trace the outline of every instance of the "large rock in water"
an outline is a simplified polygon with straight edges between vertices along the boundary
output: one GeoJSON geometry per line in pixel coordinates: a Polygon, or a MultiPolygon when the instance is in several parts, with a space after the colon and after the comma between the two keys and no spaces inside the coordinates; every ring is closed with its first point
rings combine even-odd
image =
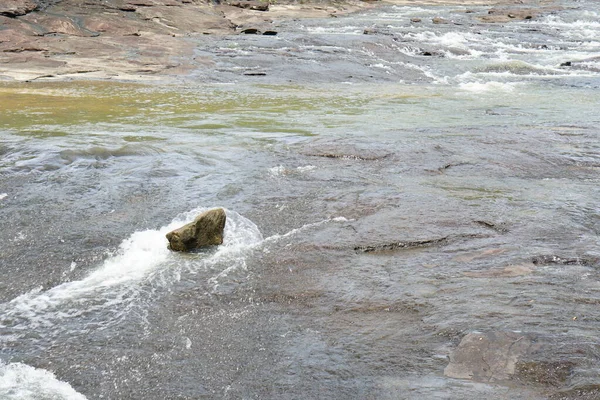
{"type": "Polygon", "coordinates": [[[194,221],[166,234],[169,244],[169,250],[188,252],[206,246],[219,245],[223,243],[223,233],[226,220],[226,216],[225,211],[221,208],[206,211],[196,217],[194,221]]]}

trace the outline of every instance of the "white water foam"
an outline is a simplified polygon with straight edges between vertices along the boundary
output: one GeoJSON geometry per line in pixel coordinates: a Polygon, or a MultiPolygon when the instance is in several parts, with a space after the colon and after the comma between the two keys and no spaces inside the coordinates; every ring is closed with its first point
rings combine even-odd
{"type": "MultiPolygon", "coordinates": [[[[126,310],[141,292],[143,284],[162,286],[167,285],[177,278],[181,265],[186,265],[178,255],[168,250],[165,234],[192,220],[205,209],[195,209],[176,218],[170,224],[159,229],[136,232],[122,242],[116,255],[109,258],[96,270],[82,280],[64,283],[45,291],[39,288],[22,295],[0,306],[3,316],[2,323],[9,319],[11,325],[17,324],[22,329],[30,329],[42,326],[54,326],[58,320],[79,316],[94,310],[110,308],[120,310],[117,315],[126,310]]],[[[226,210],[227,217],[224,235],[224,242],[217,252],[202,259],[194,267],[203,266],[207,268],[219,262],[237,261],[242,251],[262,241],[262,236],[255,224],[233,211],[226,210]]]]}
{"type": "Polygon", "coordinates": [[[38,369],[22,363],[15,363],[5,364],[0,361],[0,399],[7,400],[86,400],[86,397],[73,389],[68,383],[58,380],[52,372],[42,369],[38,369]]]}
{"type": "Polygon", "coordinates": [[[0,200],[1,200],[7,197],[9,195],[6,193],[1,193],[0,196],[0,200]]]}
{"type": "Polygon", "coordinates": [[[473,82],[463,83],[459,84],[459,88],[466,91],[470,92],[479,93],[485,93],[489,92],[493,93],[504,92],[513,92],[518,83],[512,82],[505,82],[489,81],[487,82],[473,82]]]}
{"type": "Polygon", "coordinates": [[[311,165],[308,165],[304,166],[300,166],[296,168],[297,171],[301,173],[302,173],[314,170],[316,169],[316,166],[311,165]]]}
{"type": "Polygon", "coordinates": [[[597,41],[600,30],[600,17],[595,13],[587,12],[582,14],[580,19],[573,21],[564,21],[561,17],[553,15],[549,15],[537,21],[530,21],[529,25],[546,26],[555,29],[560,29],[562,35],[569,38],[579,40],[593,40],[597,41]]]}
{"type": "MultiPolygon", "coordinates": [[[[240,273],[245,274],[247,271],[246,259],[243,255],[243,252],[236,251],[238,252],[232,252],[228,260],[229,267],[221,271],[216,275],[209,279],[209,282],[212,286],[213,293],[221,293],[221,287],[227,280],[232,279],[237,280],[240,273]]],[[[262,245],[262,252],[269,253],[268,245],[290,237],[305,230],[313,228],[331,222],[344,222],[348,220],[343,217],[335,217],[309,224],[303,225],[302,227],[294,229],[284,234],[277,234],[264,239],[264,241],[261,236],[261,241],[248,246],[247,249],[255,249],[262,245]]]]}
{"type": "Polygon", "coordinates": [[[336,217],[332,218],[328,218],[328,219],[304,225],[302,227],[294,229],[284,234],[277,234],[264,239],[264,242],[268,244],[269,243],[275,242],[281,239],[290,237],[305,230],[320,226],[326,223],[333,222],[346,222],[349,220],[344,217],[336,217]]]}
{"type": "Polygon", "coordinates": [[[270,174],[274,176],[282,176],[287,174],[289,170],[282,165],[278,165],[280,166],[273,167],[269,169],[270,174]]]}
{"type": "Polygon", "coordinates": [[[427,66],[422,66],[410,63],[402,62],[397,62],[396,64],[404,67],[410,69],[417,71],[421,73],[426,77],[432,80],[432,84],[449,84],[449,77],[445,76],[444,77],[438,76],[433,72],[432,73],[431,67],[427,66]]]}
{"type": "MultiPolygon", "coordinates": [[[[331,27],[321,26],[316,26],[314,27],[303,27],[308,33],[313,34],[322,34],[320,35],[329,34],[344,34],[359,35],[363,34],[364,27],[352,26],[335,26],[331,27]]],[[[347,49],[341,47],[337,47],[345,52],[347,49]]],[[[306,47],[311,47],[310,45],[306,47]]]]}
{"type": "Polygon", "coordinates": [[[295,173],[304,173],[316,169],[316,167],[311,165],[304,166],[300,166],[295,168],[289,168],[282,165],[278,165],[280,166],[273,167],[269,169],[269,173],[274,176],[284,176],[295,173]]]}
{"type": "Polygon", "coordinates": [[[102,327],[118,322],[135,303],[141,294],[151,294],[156,287],[165,287],[180,279],[182,269],[192,274],[202,271],[215,271],[214,275],[207,280],[215,293],[219,293],[222,287],[246,278],[247,267],[246,261],[251,252],[264,245],[263,250],[268,252],[267,246],[305,230],[330,222],[345,222],[345,218],[339,217],[308,224],[281,235],[273,235],[265,240],[255,224],[234,211],[226,210],[227,217],[224,235],[224,242],[216,251],[203,254],[184,255],[167,250],[166,233],[192,220],[205,209],[197,209],[181,215],[168,225],[157,230],[137,231],[122,243],[117,254],[109,258],[96,270],[82,280],[64,283],[45,291],[39,288],[0,305],[0,328],[10,328],[13,332],[3,337],[10,341],[20,341],[20,332],[29,332],[33,330],[50,329],[55,335],[61,331],[78,332],[91,312],[108,310],[112,317],[96,319],[94,325],[102,327]]]}
{"type": "MultiPolygon", "coordinates": [[[[434,46],[438,47],[459,49],[465,52],[463,55],[454,55],[450,52],[447,54],[453,58],[461,58],[478,57],[485,53],[481,50],[491,45],[489,40],[481,35],[477,35],[467,32],[448,32],[442,34],[430,31],[422,32],[409,32],[400,35],[402,39],[417,43],[421,45],[425,44],[429,46],[434,46]],[[478,50],[478,47],[483,48],[478,50]]],[[[419,54],[414,48],[410,46],[400,51],[408,55],[419,54]]]]}

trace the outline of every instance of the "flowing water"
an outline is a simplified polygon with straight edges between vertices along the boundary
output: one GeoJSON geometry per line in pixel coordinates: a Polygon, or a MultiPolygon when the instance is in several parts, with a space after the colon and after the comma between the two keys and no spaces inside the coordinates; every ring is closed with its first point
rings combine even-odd
{"type": "Polygon", "coordinates": [[[532,19],[493,24],[476,19],[489,14],[486,6],[419,7],[388,6],[345,17],[277,23],[278,36],[245,35],[195,38],[199,69],[177,83],[155,85],[97,82],[56,82],[2,83],[0,95],[0,398],[5,399],[326,399],[597,399],[600,386],[600,269],[600,57],[600,9],[594,0],[569,1],[532,19]],[[213,206],[226,207],[225,245],[205,252],[184,254],[168,252],[165,233],[213,206]],[[489,341],[492,351],[479,349],[460,361],[461,351],[473,335],[489,341]],[[521,335],[508,346],[496,339],[502,335],[521,335]],[[432,24],[433,17],[445,17],[449,24],[432,24]],[[462,377],[453,372],[458,367],[471,371],[462,377]],[[526,340],[530,347],[515,351],[526,340]]]}

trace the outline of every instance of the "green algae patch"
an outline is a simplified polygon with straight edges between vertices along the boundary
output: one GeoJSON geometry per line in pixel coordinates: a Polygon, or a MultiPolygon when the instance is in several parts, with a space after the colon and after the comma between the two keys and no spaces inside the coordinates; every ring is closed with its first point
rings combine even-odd
{"type": "Polygon", "coordinates": [[[135,118],[152,112],[152,108],[161,103],[168,101],[170,96],[159,93],[154,93],[143,90],[144,86],[106,83],[70,83],[59,82],[51,83],[0,84],[0,127],[18,129],[38,125],[61,125],[65,126],[104,122],[122,122],[130,118],[135,118]]]}
{"type": "Polygon", "coordinates": [[[52,126],[70,127],[104,123],[131,126],[164,126],[188,128],[195,125],[196,129],[222,129],[249,128],[275,132],[283,130],[304,135],[311,133],[302,126],[290,125],[287,117],[315,118],[319,115],[340,114],[352,115],[361,113],[361,107],[368,99],[323,91],[316,91],[312,88],[284,87],[261,87],[251,86],[233,87],[214,85],[190,87],[161,85],[157,86],[129,83],[101,82],[31,82],[27,83],[0,83],[0,128],[27,132],[45,130],[52,126]]]}

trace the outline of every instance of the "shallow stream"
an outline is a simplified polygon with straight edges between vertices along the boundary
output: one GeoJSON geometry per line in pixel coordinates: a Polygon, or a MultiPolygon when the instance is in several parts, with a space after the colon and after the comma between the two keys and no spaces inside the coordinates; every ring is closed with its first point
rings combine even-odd
{"type": "Polygon", "coordinates": [[[490,7],[384,7],[345,17],[277,23],[278,36],[247,35],[196,38],[199,69],[176,83],[147,85],[106,82],[57,82],[1,83],[0,96],[0,398],[7,399],[518,399],[597,399],[600,386],[600,237],[600,10],[595,0],[571,2],[532,19],[498,24],[480,22],[490,7]],[[204,252],[184,255],[167,251],[165,233],[210,207],[224,207],[228,212],[224,246],[204,252]],[[493,349],[476,349],[467,339],[478,336],[493,349]],[[432,24],[434,16],[451,23],[432,24]]]}

